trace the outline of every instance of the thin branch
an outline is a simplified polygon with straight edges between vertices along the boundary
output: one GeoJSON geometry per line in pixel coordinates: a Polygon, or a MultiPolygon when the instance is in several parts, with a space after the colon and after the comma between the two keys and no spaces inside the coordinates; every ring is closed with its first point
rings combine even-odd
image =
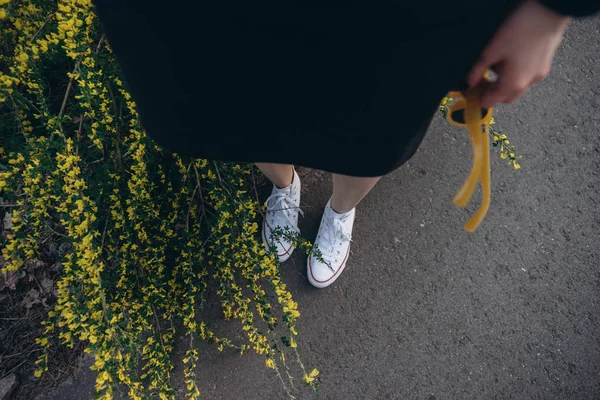
{"type": "Polygon", "coordinates": [[[166,351],[162,336],[162,329],[159,322],[158,315],[154,306],[154,304],[151,304],[151,307],[153,311],[154,316],[158,329],[158,335],[160,340],[161,346],[163,349],[163,351],[166,351]]]}
{"type": "Polygon", "coordinates": [[[252,177],[253,187],[256,199],[257,205],[258,205],[260,214],[263,216],[264,219],[265,215],[261,206],[260,205],[259,195],[258,194],[257,187],[254,170],[254,166],[252,166],[251,169],[251,173],[252,177]]]}
{"type": "Polygon", "coordinates": [[[61,237],[68,237],[68,235],[62,234],[54,230],[49,224],[45,224],[46,229],[47,228],[55,234],[61,237]]]}
{"type": "Polygon", "coordinates": [[[101,248],[104,248],[105,236],[107,231],[108,221],[109,223],[109,218],[106,218],[106,220],[102,236],[101,243],[101,248]]]}
{"type": "Polygon", "coordinates": [[[216,162],[214,161],[213,160],[213,164],[215,168],[216,173],[220,182],[223,184],[223,180],[221,176],[216,162]]]}
{"type": "Polygon", "coordinates": [[[37,31],[32,37],[30,41],[32,44],[39,33],[40,33],[45,26],[55,15],[55,13],[50,13],[49,15],[37,31]]]}
{"type": "Polygon", "coordinates": [[[230,197],[233,197],[231,192],[227,186],[226,185],[220,174],[217,162],[213,161],[213,164],[215,168],[216,173],[220,183],[221,183],[222,188],[228,193],[230,197]]]}
{"type": "Polygon", "coordinates": [[[84,118],[84,114],[81,114],[80,117],[79,126],[77,134],[77,136],[75,137],[79,138],[80,134],[81,136],[83,123],[84,118]]]}
{"type": "Polygon", "coordinates": [[[26,357],[24,360],[12,369],[4,374],[5,375],[0,376],[0,380],[5,378],[5,377],[10,375],[13,371],[17,370],[20,366],[27,362],[28,360],[26,357]]]}
{"type": "MultiPolygon", "coordinates": [[[[17,113],[17,117],[16,118],[21,132],[28,143],[30,146],[31,144],[31,143],[30,139],[23,129],[23,126],[19,117],[17,113]]],[[[13,94],[9,94],[9,98],[10,98],[14,108],[17,110],[19,109],[12,95],[13,94]]]]}
{"type": "Polygon", "coordinates": [[[202,187],[200,181],[200,176],[196,166],[195,160],[194,162],[192,162],[197,182],[197,184],[200,190],[198,191],[201,202],[202,217],[203,219],[207,216],[206,215],[204,204],[205,202],[202,193],[202,187]]]}
{"type": "MultiPolygon", "coordinates": [[[[189,204],[186,217],[186,231],[189,231],[189,220],[191,209],[193,204],[193,200],[196,192],[200,187],[200,183],[198,181],[198,183],[194,189],[194,190],[191,196],[190,197],[189,204]]],[[[203,203],[199,206],[203,207],[203,203]]]]}
{"type": "MultiPolygon", "coordinates": [[[[69,95],[73,85],[73,77],[71,77],[68,83],[65,95],[62,102],[60,110],[58,116],[59,121],[64,113],[69,95]]],[[[98,53],[100,48],[102,44],[105,39],[105,35],[103,34],[98,43],[96,50],[96,54],[98,53]]],[[[77,73],[79,69],[81,61],[77,61],[72,73],[73,74],[77,73]]],[[[53,132],[50,137],[51,141],[53,138],[53,132]]]]}
{"type": "Polygon", "coordinates": [[[100,39],[98,43],[97,47],[95,51],[95,52],[97,55],[99,51],[101,46],[105,40],[106,36],[107,35],[103,34],[100,39]]]}
{"type": "MultiPolygon", "coordinates": [[[[71,77],[68,83],[65,95],[63,99],[61,107],[58,116],[59,120],[62,116],[66,107],[66,105],[73,83],[73,77],[71,77]]],[[[80,64],[79,60],[75,66],[73,70],[72,74],[75,74],[79,68],[80,64]]]]}

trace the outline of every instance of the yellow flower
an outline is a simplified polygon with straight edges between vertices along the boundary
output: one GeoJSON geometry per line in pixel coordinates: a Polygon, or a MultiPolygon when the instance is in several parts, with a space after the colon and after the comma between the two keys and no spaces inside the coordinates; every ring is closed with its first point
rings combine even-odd
{"type": "MultiPolygon", "coordinates": [[[[15,56],[15,59],[20,62],[25,63],[29,58],[29,57],[25,52],[21,53],[17,56],[15,56]]],[[[1,16],[0,14],[0,18],[5,18],[1,16]]],[[[2,11],[4,11],[3,9],[2,11]]]]}
{"type": "MultiPolygon", "coordinates": [[[[6,15],[6,10],[4,8],[0,8],[0,19],[2,19],[6,18],[7,14],[6,15]]],[[[36,373],[38,372],[37,370],[36,373]]]]}
{"type": "Polygon", "coordinates": [[[100,385],[106,382],[106,381],[110,381],[112,380],[108,372],[107,371],[103,371],[97,376],[96,380],[97,384],[101,384],[100,385]]]}
{"type": "Polygon", "coordinates": [[[513,166],[515,170],[520,169],[520,165],[519,164],[515,162],[513,165],[513,166]]]}
{"type": "Polygon", "coordinates": [[[505,159],[509,156],[505,153],[501,153],[500,157],[502,158],[500,159],[505,159]]]}
{"type": "Polygon", "coordinates": [[[269,368],[274,369],[275,367],[274,361],[270,358],[269,357],[266,361],[266,366],[269,368]]]}
{"type": "Polygon", "coordinates": [[[305,383],[309,384],[314,381],[317,376],[319,375],[319,371],[317,369],[313,369],[309,374],[304,374],[304,379],[305,383]]]}

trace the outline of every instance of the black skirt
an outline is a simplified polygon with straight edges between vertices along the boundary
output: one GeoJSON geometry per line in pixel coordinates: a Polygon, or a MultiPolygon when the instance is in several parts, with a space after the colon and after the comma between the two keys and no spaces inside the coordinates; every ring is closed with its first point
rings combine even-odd
{"type": "Polygon", "coordinates": [[[269,1],[251,5],[237,1],[215,5],[199,5],[194,2],[172,1],[155,8],[142,0],[96,0],[97,11],[122,69],[148,135],[166,150],[195,157],[238,162],[273,162],[294,164],[355,176],[381,176],[400,166],[412,156],[421,142],[441,99],[448,91],[464,88],[466,76],[483,49],[518,1],[490,2],[470,0],[422,2],[357,5],[351,2],[269,1]]]}

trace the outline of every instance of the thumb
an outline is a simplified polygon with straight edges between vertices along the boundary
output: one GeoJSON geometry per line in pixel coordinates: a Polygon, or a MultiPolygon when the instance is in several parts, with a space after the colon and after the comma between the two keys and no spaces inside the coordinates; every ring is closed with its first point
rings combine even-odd
{"type": "Polygon", "coordinates": [[[500,54],[496,49],[493,44],[487,47],[472,68],[470,72],[467,77],[467,82],[470,88],[476,86],[480,81],[484,79],[484,75],[487,71],[491,69],[495,69],[500,63],[501,65],[502,58],[500,54]]]}
{"type": "Polygon", "coordinates": [[[489,108],[493,107],[497,104],[505,101],[508,97],[510,89],[510,76],[507,77],[506,70],[504,64],[500,64],[495,67],[495,71],[498,75],[498,77],[494,82],[490,82],[489,86],[486,89],[481,99],[481,106],[485,108],[489,108]]]}
{"type": "Polygon", "coordinates": [[[489,63],[484,60],[479,60],[473,67],[467,77],[467,81],[469,88],[475,87],[484,77],[485,73],[491,65],[491,63],[489,63]]]}
{"type": "Polygon", "coordinates": [[[486,108],[490,108],[503,101],[505,97],[502,85],[495,81],[486,91],[482,97],[481,102],[481,107],[486,108]]]}

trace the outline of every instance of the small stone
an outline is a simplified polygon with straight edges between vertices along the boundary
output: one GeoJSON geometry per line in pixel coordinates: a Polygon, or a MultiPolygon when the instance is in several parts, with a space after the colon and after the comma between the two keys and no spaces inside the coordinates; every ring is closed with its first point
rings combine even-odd
{"type": "Polygon", "coordinates": [[[40,283],[43,290],[46,294],[52,293],[53,289],[54,281],[51,279],[47,278],[43,278],[40,283]]]}
{"type": "Polygon", "coordinates": [[[11,213],[7,212],[6,213],[2,222],[3,229],[8,231],[9,229],[10,231],[13,225],[11,215],[11,213]]]}
{"type": "Polygon", "coordinates": [[[13,373],[0,380],[0,400],[8,400],[13,392],[18,386],[17,376],[13,373]]]}

